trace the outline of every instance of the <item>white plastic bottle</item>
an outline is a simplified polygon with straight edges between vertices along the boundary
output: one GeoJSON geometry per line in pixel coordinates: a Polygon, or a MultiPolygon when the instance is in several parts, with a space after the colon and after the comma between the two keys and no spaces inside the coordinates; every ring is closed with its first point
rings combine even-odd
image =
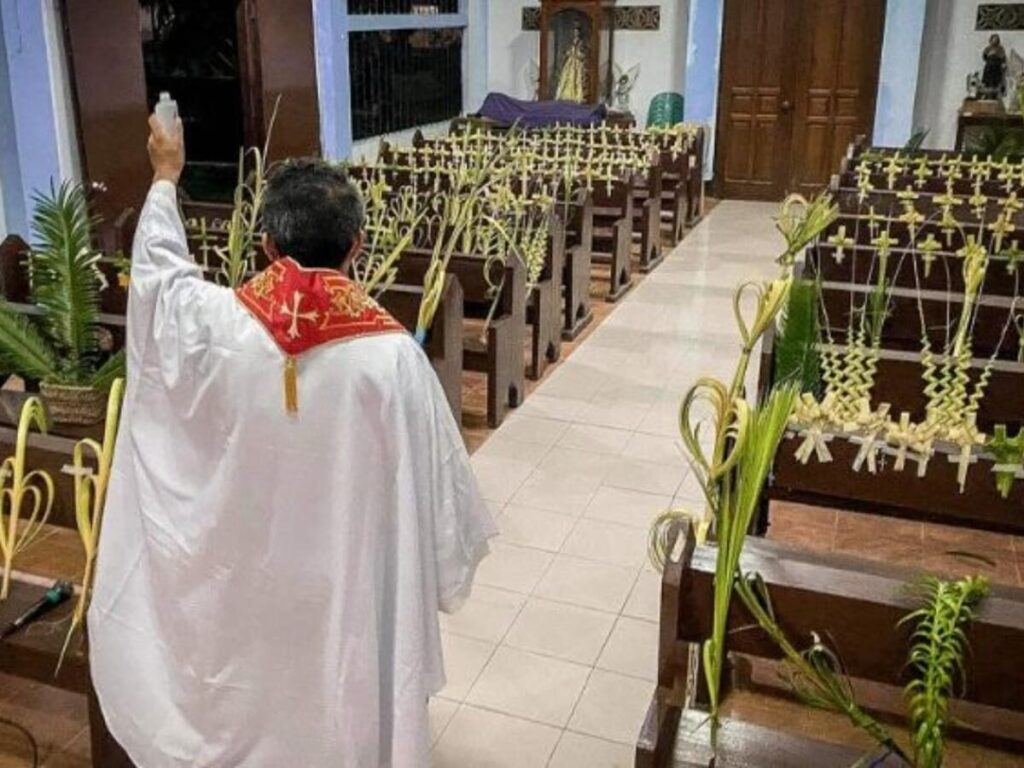
{"type": "Polygon", "coordinates": [[[159,100],[154,109],[154,113],[166,132],[169,134],[174,134],[176,120],[178,116],[178,109],[176,101],[171,98],[169,92],[160,92],[159,100]]]}

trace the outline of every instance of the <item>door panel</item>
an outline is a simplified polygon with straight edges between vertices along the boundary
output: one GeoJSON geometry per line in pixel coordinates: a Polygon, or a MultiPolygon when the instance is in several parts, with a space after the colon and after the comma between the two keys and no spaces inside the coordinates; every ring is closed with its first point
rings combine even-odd
{"type": "Polygon", "coordinates": [[[795,102],[791,168],[787,189],[807,194],[822,189],[835,171],[849,144],[858,134],[870,133],[873,118],[884,17],[884,0],[800,0],[792,4],[800,13],[800,44],[796,49],[802,81],[795,102]]]}
{"type": "Polygon", "coordinates": [[[787,150],[789,121],[783,110],[783,84],[787,74],[786,39],[786,0],[727,0],[723,45],[731,54],[724,59],[721,78],[719,125],[719,145],[725,149],[719,165],[720,178],[726,196],[749,197],[774,197],[780,193],[780,158],[787,150]]]}
{"type": "Polygon", "coordinates": [[[77,109],[79,143],[82,157],[83,174],[87,181],[102,184],[106,191],[95,196],[96,207],[107,222],[113,221],[126,207],[141,207],[151,175],[146,147],[148,137],[146,91],[139,20],[138,0],[66,0],[64,4],[65,35],[77,109]]]}
{"type": "Polygon", "coordinates": [[[720,82],[716,171],[716,187],[722,197],[780,199],[786,191],[812,192],[826,185],[849,144],[857,135],[870,132],[873,118],[886,0],[726,0],[723,30],[723,54],[720,82]]]}

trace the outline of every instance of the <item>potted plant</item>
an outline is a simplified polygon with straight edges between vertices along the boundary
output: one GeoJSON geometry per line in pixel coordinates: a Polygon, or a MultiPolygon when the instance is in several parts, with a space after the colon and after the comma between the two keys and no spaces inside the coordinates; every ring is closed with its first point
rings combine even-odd
{"type": "Polygon", "coordinates": [[[111,356],[103,350],[103,333],[99,323],[99,296],[104,280],[98,266],[101,254],[92,247],[91,233],[98,220],[90,216],[85,190],[75,182],[64,182],[58,189],[36,195],[32,224],[33,242],[29,249],[27,264],[30,282],[30,310],[0,300],[0,365],[28,380],[38,381],[50,416],[54,421],[73,424],[94,424],[103,418],[109,386],[124,370],[123,351],[111,356]]]}

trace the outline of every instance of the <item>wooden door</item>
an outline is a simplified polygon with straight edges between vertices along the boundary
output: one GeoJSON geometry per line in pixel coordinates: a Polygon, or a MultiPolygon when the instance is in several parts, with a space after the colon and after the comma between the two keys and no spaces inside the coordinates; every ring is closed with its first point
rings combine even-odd
{"type": "Polygon", "coordinates": [[[793,0],[726,0],[723,35],[723,53],[720,82],[716,172],[720,197],[729,197],[774,199],[781,195],[787,170],[791,128],[791,103],[786,88],[791,79],[791,58],[786,55],[791,39],[786,25],[793,26],[793,15],[786,12],[793,0]]]}
{"type": "Polygon", "coordinates": [[[802,0],[799,16],[801,44],[796,48],[799,90],[793,94],[794,106],[793,134],[788,190],[805,194],[823,189],[837,169],[849,145],[857,135],[871,134],[874,117],[885,10],[884,0],[802,0]]]}
{"type": "Polygon", "coordinates": [[[873,120],[886,0],[725,0],[715,164],[717,193],[725,198],[779,199],[789,191],[812,192],[827,184],[849,142],[858,134],[869,133],[873,120]]]}
{"type": "MultiPolygon", "coordinates": [[[[86,180],[106,189],[95,197],[98,212],[110,223],[127,208],[140,209],[152,176],[146,151],[147,117],[159,90],[169,90],[178,101],[186,127],[186,146],[190,160],[182,185],[196,200],[229,199],[236,175],[238,145],[262,145],[277,96],[282,98],[271,146],[271,160],[291,155],[319,155],[319,122],[313,41],[312,7],[308,0],[235,0],[228,12],[237,14],[237,39],[229,41],[227,53],[237,57],[238,85],[234,92],[224,93],[226,76],[190,74],[186,67],[168,67],[156,76],[145,57],[139,9],[155,5],[137,0],[63,0],[63,18],[76,110],[80,153],[86,180]],[[217,176],[217,196],[207,198],[202,192],[214,186],[203,181],[217,176]],[[237,122],[237,132],[209,131],[203,126],[222,127],[237,122]]],[[[203,11],[199,4],[191,4],[190,11],[203,11]]]]}

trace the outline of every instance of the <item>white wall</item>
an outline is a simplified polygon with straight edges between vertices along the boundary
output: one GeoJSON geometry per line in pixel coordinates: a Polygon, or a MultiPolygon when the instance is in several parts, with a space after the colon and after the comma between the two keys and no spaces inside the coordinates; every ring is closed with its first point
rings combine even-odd
{"type": "MultiPolygon", "coordinates": [[[[915,127],[930,129],[925,146],[940,149],[951,149],[955,143],[957,113],[966,94],[966,78],[968,74],[982,70],[983,65],[982,54],[991,32],[974,30],[978,3],[974,0],[929,0],[926,16],[914,117],[915,127]]],[[[1024,56],[1024,32],[998,31],[1002,43],[1008,54],[1013,47],[1024,56]]],[[[985,0],[1004,3],[1009,0],[985,0]]]]}
{"type": "MultiPolygon", "coordinates": [[[[632,94],[632,109],[639,123],[645,123],[649,103],[656,94],[666,91],[684,92],[689,0],[662,0],[661,5],[661,28],[657,31],[615,31],[615,61],[626,70],[637,64],[641,65],[639,78],[632,94]]],[[[489,12],[488,54],[489,58],[489,90],[501,92],[520,98],[533,98],[528,82],[530,63],[539,59],[539,32],[523,32],[521,21],[523,7],[539,5],[538,0],[491,0],[489,12]]],[[[651,0],[620,0],[619,6],[656,4],[651,0]]]]}

